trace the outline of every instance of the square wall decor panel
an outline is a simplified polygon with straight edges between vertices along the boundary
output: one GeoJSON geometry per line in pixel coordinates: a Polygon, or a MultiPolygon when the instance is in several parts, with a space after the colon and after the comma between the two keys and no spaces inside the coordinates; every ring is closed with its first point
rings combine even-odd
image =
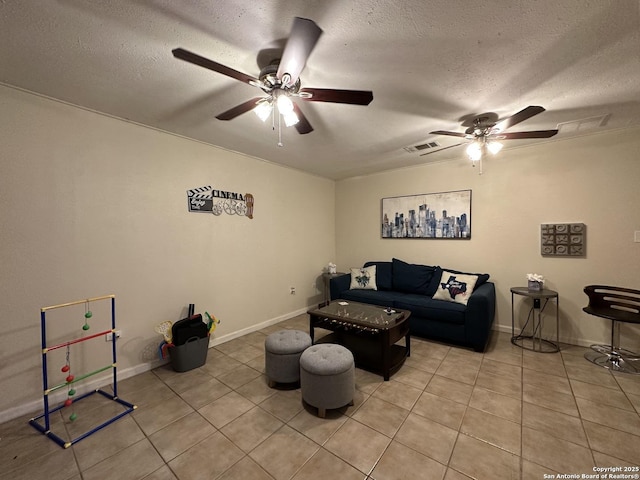
{"type": "Polygon", "coordinates": [[[546,256],[561,256],[580,257],[586,255],[586,225],[583,223],[562,223],[560,224],[541,224],[541,255],[546,256]]]}

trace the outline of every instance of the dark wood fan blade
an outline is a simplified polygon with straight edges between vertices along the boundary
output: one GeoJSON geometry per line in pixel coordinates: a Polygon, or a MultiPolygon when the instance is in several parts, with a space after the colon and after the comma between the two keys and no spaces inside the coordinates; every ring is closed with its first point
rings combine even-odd
{"type": "Polygon", "coordinates": [[[203,67],[238,80],[245,83],[251,84],[251,82],[260,83],[258,79],[211,60],[181,48],[177,48],[171,51],[175,58],[203,67]]]}
{"type": "Polygon", "coordinates": [[[518,139],[541,138],[549,138],[557,134],[559,130],[541,130],[537,131],[513,132],[499,133],[495,137],[499,139],[518,139]]]}
{"type": "Polygon", "coordinates": [[[217,119],[222,120],[231,120],[242,114],[254,109],[258,101],[265,97],[255,97],[220,114],[216,116],[217,119]]]}
{"type": "Polygon", "coordinates": [[[302,93],[310,94],[310,97],[302,96],[303,100],[310,101],[328,102],[360,105],[368,105],[373,99],[373,94],[371,91],[351,90],[323,89],[317,88],[304,88],[299,91],[302,93]]]}
{"type": "Polygon", "coordinates": [[[292,86],[297,81],[306,64],[308,58],[323,31],[311,20],[295,16],[292,27],[291,32],[281,58],[277,73],[277,77],[281,80],[284,74],[289,74],[291,78],[290,83],[292,86]]]}
{"type": "Polygon", "coordinates": [[[460,143],[459,143],[441,148],[437,150],[435,150],[420,154],[419,156],[425,156],[430,154],[434,154],[451,148],[457,147],[461,145],[467,144],[469,142],[462,142],[460,143]]]}
{"type": "Polygon", "coordinates": [[[303,113],[295,102],[293,102],[293,109],[299,120],[295,127],[299,134],[306,134],[312,132],[313,128],[306,118],[303,113]]]}
{"type": "Polygon", "coordinates": [[[510,127],[515,125],[536,115],[545,111],[544,107],[538,106],[528,106],[510,117],[499,122],[493,128],[500,131],[503,131],[510,127]]]}
{"type": "Polygon", "coordinates": [[[460,132],[453,132],[449,131],[437,130],[438,131],[433,131],[429,134],[445,135],[465,138],[467,134],[460,132]]]}

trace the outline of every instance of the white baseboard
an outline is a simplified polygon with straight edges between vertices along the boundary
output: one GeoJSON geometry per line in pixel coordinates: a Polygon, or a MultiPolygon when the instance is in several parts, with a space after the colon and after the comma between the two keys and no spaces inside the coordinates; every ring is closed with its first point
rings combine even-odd
{"type": "MultiPolygon", "coordinates": [[[[288,313],[253,326],[219,337],[211,337],[209,344],[209,348],[229,341],[242,336],[278,323],[302,314],[306,313],[309,307],[288,313]]],[[[43,414],[44,410],[43,398],[16,406],[0,412],[0,424],[20,417],[31,415],[37,417],[43,414]],[[40,412],[34,415],[34,412],[40,412]]],[[[155,361],[143,363],[124,369],[117,368],[117,379],[120,381],[140,374],[158,367],[167,361],[156,360],[155,361]]],[[[86,393],[112,384],[112,376],[106,374],[95,378],[89,382],[84,383],[76,388],[78,397],[86,393]]],[[[66,389],[58,392],[54,392],[49,395],[49,405],[51,410],[53,405],[58,405],[64,401],[67,397],[66,389]]],[[[125,395],[122,399],[129,402],[125,395]]]]}
{"type": "Polygon", "coordinates": [[[212,337],[209,343],[209,347],[219,345],[240,337],[263,329],[299,315],[306,313],[311,307],[306,307],[296,311],[274,318],[232,333],[219,337],[212,337]]]}
{"type": "MultiPolygon", "coordinates": [[[[580,338],[568,337],[560,335],[559,340],[561,344],[567,344],[579,346],[588,347],[593,344],[599,344],[603,343],[602,339],[597,341],[580,338]]],[[[512,330],[511,326],[496,325],[494,323],[493,330],[497,331],[511,334],[512,330]]]]}

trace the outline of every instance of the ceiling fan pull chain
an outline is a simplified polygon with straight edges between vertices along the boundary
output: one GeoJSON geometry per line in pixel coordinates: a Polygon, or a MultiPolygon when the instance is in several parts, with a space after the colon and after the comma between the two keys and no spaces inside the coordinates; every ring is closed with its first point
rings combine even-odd
{"type": "Polygon", "coordinates": [[[272,130],[275,131],[276,127],[275,122],[275,118],[277,114],[276,105],[275,107],[275,102],[272,102],[272,110],[271,114],[272,118],[272,130]]]}
{"type": "Polygon", "coordinates": [[[277,146],[279,147],[283,147],[282,139],[281,118],[281,116],[276,102],[276,104],[274,107],[274,114],[276,114],[278,118],[278,141],[277,146]]]}

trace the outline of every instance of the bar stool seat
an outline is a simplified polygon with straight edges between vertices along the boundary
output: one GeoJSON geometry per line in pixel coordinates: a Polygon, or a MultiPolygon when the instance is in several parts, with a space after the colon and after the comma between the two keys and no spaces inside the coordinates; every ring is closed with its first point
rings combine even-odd
{"type": "Polygon", "coordinates": [[[595,364],[613,371],[634,374],[640,374],[640,355],[620,347],[620,322],[640,324],[640,290],[618,287],[599,285],[589,285],[583,289],[589,300],[588,306],[584,307],[583,311],[591,315],[612,320],[610,344],[597,344],[591,345],[592,351],[585,353],[585,358],[595,364]]]}

